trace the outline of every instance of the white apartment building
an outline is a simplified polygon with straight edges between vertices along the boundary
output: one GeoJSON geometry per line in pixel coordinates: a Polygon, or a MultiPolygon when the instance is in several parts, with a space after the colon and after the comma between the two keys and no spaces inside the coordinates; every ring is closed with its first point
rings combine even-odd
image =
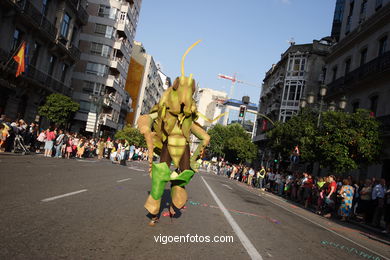
{"type": "Polygon", "coordinates": [[[134,46],[132,54],[132,58],[139,64],[143,67],[143,72],[141,76],[141,80],[138,92],[135,94],[138,96],[133,99],[136,104],[134,111],[134,123],[135,125],[140,115],[149,113],[151,109],[154,105],[158,103],[164,91],[164,83],[160,76],[160,73],[156,64],[153,58],[150,54],[147,54],[141,42],[134,41],[134,46]]]}

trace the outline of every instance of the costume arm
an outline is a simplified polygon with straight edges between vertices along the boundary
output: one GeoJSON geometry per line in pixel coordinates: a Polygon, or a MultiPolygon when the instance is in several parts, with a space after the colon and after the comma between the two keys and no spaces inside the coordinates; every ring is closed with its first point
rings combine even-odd
{"type": "Polygon", "coordinates": [[[149,174],[151,175],[152,164],[153,160],[153,152],[154,148],[153,139],[154,134],[152,131],[152,127],[154,120],[158,117],[158,113],[156,111],[155,113],[143,115],[138,119],[138,127],[141,133],[144,135],[148,150],[149,170],[149,174]]]}
{"type": "Polygon", "coordinates": [[[195,172],[199,168],[199,164],[196,161],[203,150],[208,144],[210,140],[210,136],[207,133],[199,124],[195,123],[193,123],[191,127],[191,132],[200,140],[200,144],[198,146],[196,150],[193,154],[190,160],[191,167],[195,172]]]}

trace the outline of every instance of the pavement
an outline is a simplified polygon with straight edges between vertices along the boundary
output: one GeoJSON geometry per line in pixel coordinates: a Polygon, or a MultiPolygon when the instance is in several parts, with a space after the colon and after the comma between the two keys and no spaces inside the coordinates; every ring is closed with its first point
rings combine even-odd
{"type": "Polygon", "coordinates": [[[84,160],[47,158],[35,155],[0,154],[0,259],[390,259],[389,238],[351,224],[334,222],[314,214],[272,194],[253,189],[244,184],[202,171],[196,174],[187,188],[189,196],[186,206],[177,217],[172,219],[168,216],[169,190],[168,184],[164,195],[160,222],[154,227],[147,226],[149,219],[143,205],[150,189],[150,179],[147,175],[147,162],[132,162],[125,166],[115,165],[106,160],[99,161],[95,159],[84,160]],[[210,237],[210,243],[202,241],[210,237]],[[229,240],[224,243],[213,240],[229,240]]]}

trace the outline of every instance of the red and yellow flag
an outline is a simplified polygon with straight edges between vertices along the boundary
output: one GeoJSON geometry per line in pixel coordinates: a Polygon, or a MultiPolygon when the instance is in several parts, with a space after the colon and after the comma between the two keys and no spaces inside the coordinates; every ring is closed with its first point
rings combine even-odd
{"type": "Polygon", "coordinates": [[[18,69],[17,67],[16,75],[14,76],[18,77],[21,73],[25,71],[25,54],[26,44],[27,43],[23,42],[18,52],[13,58],[18,64],[18,69]]]}

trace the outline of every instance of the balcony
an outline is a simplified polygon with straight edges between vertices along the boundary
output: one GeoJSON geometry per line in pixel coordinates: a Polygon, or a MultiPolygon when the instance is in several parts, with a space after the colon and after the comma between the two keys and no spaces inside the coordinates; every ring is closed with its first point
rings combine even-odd
{"type": "Polygon", "coordinates": [[[53,24],[33,5],[31,0],[10,0],[14,5],[21,16],[29,26],[33,26],[37,29],[38,33],[42,34],[51,41],[54,41],[57,33],[57,30],[53,24]]]}
{"type": "Polygon", "coordinates": [[[119,34],[124,37],[128,39],[129,39],[131,35],[131,31],[129,26],[128,23],[129,23],[128,21],[119,19],[117,23],[116,28],[119,34]],[[122,32],[124,33],[121,33],[122,32]]]}
{"type": "Polygon", "coordinates": [[[280,103],[273,103],[270,108],[271,112],[278,111],[279,111],[280,107],[280,103]]]}
{"type": "Polygon", "coordinates": [[[375,118],[381,123],[381,127],[382,133],[384,136],[390,136],[390,115],[385,115],[387,116],[382,116],[375,118]]]}
{"type": "Polygon", "coordinates": [[[68,86],[67,86],[62,82],[57,80],[43,72],[30,65],[25,76],[26,78],[31,80],[52,92],[60,93],[69,96],[71,96],[72,92],[72,89],[68,86]]]}
{"type": "Polygon", "coordinates": [[[70,5],[74,10],[76,14],[76,18],[84,25],[86,25],[88,21],[88,18],[89,16],[87,12],[80,4],[80,0],[68,0],[68,3],[70,3],[70,5]]]}
{"type": "Polygon", "coordinates": [[[127,40],[122,40],[118,38],[117,38],[114,44],[113,48],[119,50],[123,53],[122,54],[126,55],[126,57],[130,58],[130,54],[131,50],[130,45],[127,40]]]}
{"type": "MultiPolygon", "coordinates": [[[[62,82],[55,79],[51,76],[40,70],[31,65],[29,65],[24,74],[20,77],[30,84],[35,85],[41,88],[45,89],[50,92],[60,93],[69,96],[72,94],[72,89],[66,85],[62,82]]],[[[18,65],[14,62],[6,66],[5,65],[7,61],[11,58],[12,54],[0,48],[0,68],[2,72],[2,77],[5,78],[7,74],[11,76],[7,77],[8,81],[19,80],[14,78],[16,71],[18,65]]]]}
{"type": "Polygon", "coordinates": [[[117,70],[122,76],[127,75],[127,66],[125,64],[125,60],[124,58],[114,57],[110,60],[110,67],[117,70]]]}
{"type": "Polygon", "coordinates": [[[274,86],[276,86],[283,87],[284,83],[284,76],[280,76],[276,78],[274,82],[274,86]]]}
{"type": "Polygon", "coordinates": [[[113,120],[113,118],[111,114],[103,114],[102,117],[102,124],[111,128],[116,129],[117,129],[117,125],[113,120]]]}
{"type": "Polygon", "coordinates": [[[352,89],[353,85],[363,84],[367,81],[377,77],[380,73],[386,73],[390,68],[390,50],[382,55],[350,72],[345,76],[337,79],[329,84],[328,83],[329,91],[328,97],[332,97],[339,94],[352,89]]]}

